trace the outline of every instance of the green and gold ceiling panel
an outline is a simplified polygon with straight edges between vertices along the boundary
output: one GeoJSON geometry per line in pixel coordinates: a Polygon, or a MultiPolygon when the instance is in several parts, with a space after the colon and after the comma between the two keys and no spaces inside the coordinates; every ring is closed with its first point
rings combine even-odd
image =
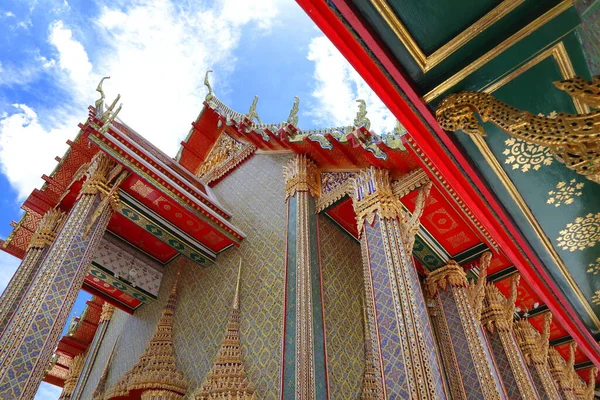
{"type": "MultiPolygon", "coordinates": [[[[488,137],[471,137],[461,132],[455,134],[457,139],[505,205],[515,221],[553,277],[594,334],[600,332],[600,267],[599,263],[600,247],[600,185],[590,181],[566,168],[546,148],[516,140],[494,125],[486,123],[484,127],[488,137]]],[[[578,43],[573,35],[569,35],[506,74],[500,76],[483,90],[493,94],[497,99],[517,108],[550,116],[555,112],[575,113],[584,111],[585,106],[574,102],[567,94],[557,89],[551,82],[568,78],[575,74],[586,76],[588,72],[578,43]]]]}
{"type": "Polygon", "coordinates": [[[459,75],[465,77],[507,49],[544,27],[551,26],[551,31],[559,38],[580,24],[577,12],[569,0],[483,0],[475,2],[459,2],[452,0],[352,0],[354,5],[418,86],[420,92],[424,95],[444,82],[459,75]]]}

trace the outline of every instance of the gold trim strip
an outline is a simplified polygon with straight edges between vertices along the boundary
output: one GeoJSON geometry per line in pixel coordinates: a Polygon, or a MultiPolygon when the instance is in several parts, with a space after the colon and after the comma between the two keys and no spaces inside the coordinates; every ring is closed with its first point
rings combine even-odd
{"type": "Polygon", "coordinates": [[[564,0],[548,11],[488,52],[467,66],[439,85],[423,96],[423,100],[428,103],[435,99],[472,73],[497,56],[554,18],[561,14],[572,6],[572,0],[564,0]]]}
{"type": "Polygon", "coordinates": [[[415,60],[423,72],[427,72],[451,55],[469,41],[501,19],[525,1],[523,0],[505,0],[478,20],[473,24],[428,56],[422,50],[393,10],[390,6],[387,0],[371,0],[372,4],[385,21],[404,45],[415,60]]]}
{"type": "MultiPolygon", "coordinates": [[[[477,135],[469,135],[490,167],[507,190],[511,197],[532,227],[541,242],[568,282],[571,288],[596,326],[600,330],[600,321],[585,298],[562,260],[552,245],[551,241],[546,235],[513,182],[511,180],[483,138],[477,135]]],[[[484,92],[489,93],[493,92],[531,68],[549,57],[553,57],[557,63],[561,74],[565,80],[575,76],[575,72],[563,42],[559,43],[543,52],[516,70],[486,88],[484,92]]],[[[585,113],[585,109],[590,110],[587,106],[574,99],[575,106],[580,113],[585,113]]]]}

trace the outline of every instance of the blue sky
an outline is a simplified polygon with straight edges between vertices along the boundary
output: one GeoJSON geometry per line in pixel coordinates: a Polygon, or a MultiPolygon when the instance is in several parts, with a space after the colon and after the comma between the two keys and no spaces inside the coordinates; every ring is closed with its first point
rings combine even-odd
{"type": "MultiPolygon", "coordinates": [[[[40,175],[50,173],[55,165],[54,157],[62,155],[66,149],[65,141],[77,135],[77,124],[86,120],[87,106],[96,100],[95,87],[102,76],[112,76],[103,86],[109,102],[120,92],[124,106],[119,117],[172,157],[201,109],[206,90],[203,85],[204,71],[214,69],[211,79],[214,90],[219,98],[236,110],[246,112],[254,95],[259,95],[258,112],[263,122],[279,122],[286,119],[296,94],[300,97],[300,127],[304,129],[351,124],[355,114],[357,97],[366,100],[373,129],[391,131],[395,122],[389,112],[293,0],[252,0],[184,1],[150,0],[141,1],[3,0],[0,4],[0,238],[6,238],[11,229],[9,222],[20,218],[20,205],[33,189],[42,185],[40,175]]],[[[5,287],[18,264],[17,260],[0,251],[0,291],[5,287]]],[[[35,399],[56,399],[61,391],[44,385],[35,399]]],[[[85,296],[81,296],[74,309],[79,314],[84,308],[85,296]]]]}

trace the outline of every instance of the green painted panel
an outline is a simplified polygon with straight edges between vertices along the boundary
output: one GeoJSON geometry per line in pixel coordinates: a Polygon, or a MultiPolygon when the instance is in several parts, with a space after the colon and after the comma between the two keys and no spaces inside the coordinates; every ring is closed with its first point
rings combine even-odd
{"type": "Polygon", "coordinates": [[[425,0],[417,1],[393,0],[388,3],[406,27],[421,49],[426,54],[430,54],[459,34],[497,6],[503,0],[468,0],[464,1],[448,0],[425,0]]]}
{"type": "MultiPolygon", "coordinates": [[[[525,235],[551,274],[593,333],[598,332],[600,327],[593,321],[580,298],[581,293],[588,305],[596,314],[600,315],[600,306],[593,304],[595,294],[600,290],[600,264],[597,269],[600,245],[587,239],[600,230],[600,205],[597,200],[600,196],[600,186],[572,172],[542,149],[515,141],[507,134],[492,124],[486,123],[484,127],[488,135],[485,140],[506,174],[527,204],[525,211],[521,210],[469,137],[461,132],[456,133],[456,137],[508,210],[517,225],[525,235]],[[532,215],[544,232],[538,234],[524,216],[524,212],[532,215]],[[579,234],[579,240],[569,240],[564,233],[570,230],[579,234]],[[545,247],[543,241],[544,234],[551,245],[551,251],[545,247]],[[561,269],[561,261],[567,269],[567,277],[561,269]],[[560,257],[558,262],[552,255],[552,250],[560,257]]],[[[562,79],[556,60],[549,56],[498,89],[493,93],[498,99],[518,108],[535,113],[576,112],[569,96],[555,88],[551,82],[562,79]]],[[[584,61],[579,59],[581,54],[577,43],[567,37],[564,42],[569,54],[575,54],[573,59],[577,70],[584,61]]]]}

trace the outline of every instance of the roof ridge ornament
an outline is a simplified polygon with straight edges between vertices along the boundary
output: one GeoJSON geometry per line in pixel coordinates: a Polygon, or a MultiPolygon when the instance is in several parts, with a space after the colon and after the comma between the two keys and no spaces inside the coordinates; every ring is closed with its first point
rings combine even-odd
{"type": "Polygon", "coordinates": [[[297,128],[298,120],[299,102],[300,101],[299,96],[294,96],[295,100],[293,104],[292,108],[287,119],[287,123],[292,125],[297,128]]]}
{"type": "Polygon", "coordinates": [[[204,83],[204,87],[205,85],[208,90],[208,92],[205,97],[205,101],[207,102],[211,100],[214,96],[213,90],[209,80],[209,73],[212,73],[213,71],[212,69],[208,69],[205,74],[204,83]]]}
{"type": "Polygon", "coordinates": [[[257,95],[255,95],[252,103],[247,114],[245,114],[245,117],[249,120],[253,122],[256,120],[259,124],[263,124],[256,110],[257,106],[258,100],[259,99],[257,95]]]}
{"type": "Polygon", "coordinates": [[[104,76],[100,81],[97,86],[96,91],[100,93],[100,97],[95,103],[96,115],[101,118],[104,112],[104,103],[105,95],[102,87],[104,80],[109,79],[110,79],[110,76],[104,76]]]}
{"type": "Polygon", "coordinates": [[[365,127],[368,131],[370,128],[371,124],[370,120],[366,117],[367,113],[366,104],[365,100],[361,99],[357,99],[356,102],[359,103],[359,108],[356,117],[354,121],[354,126],[357,127],[365,127]]]}

